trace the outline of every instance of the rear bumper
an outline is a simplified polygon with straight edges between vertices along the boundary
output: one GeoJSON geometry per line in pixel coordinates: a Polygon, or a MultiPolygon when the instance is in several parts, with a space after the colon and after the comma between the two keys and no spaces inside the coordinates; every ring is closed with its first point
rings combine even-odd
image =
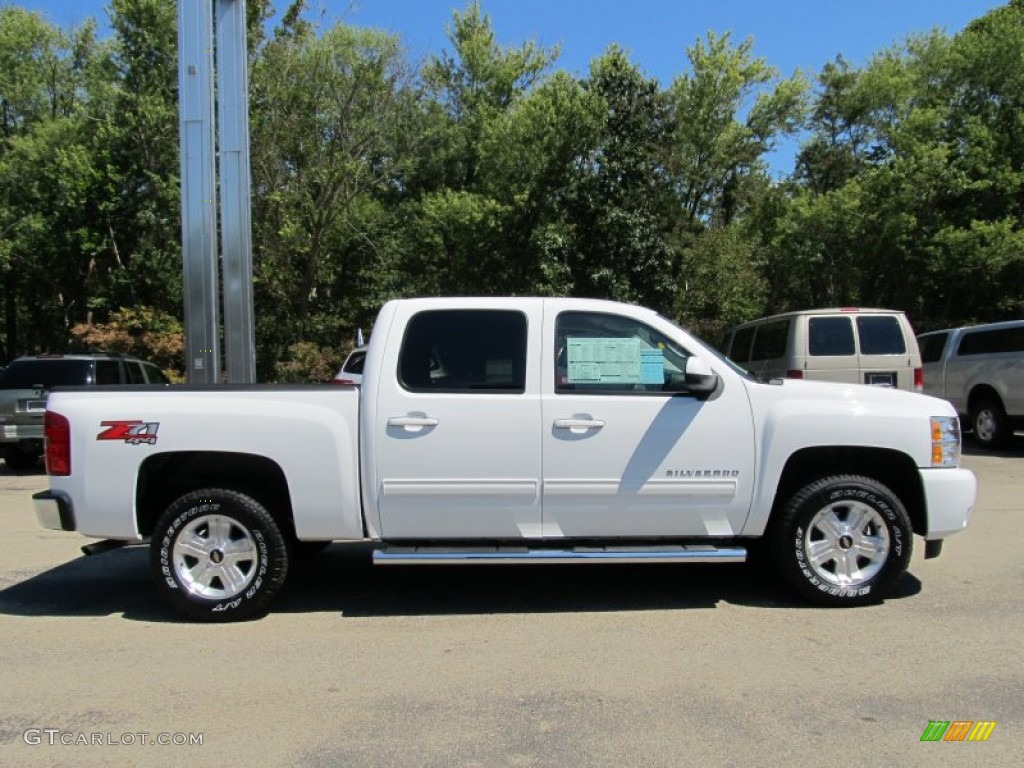
{"type": "Polygon", "coordinates": [[[977,481],[972,471],[961,469],[927,469],[921,471],[927,514],[927,529],[923,534],[924,538],[929,541],[943,539],[965,529],[976,501],[977,493],[977,481]]]}
{"type": "Polygon", "coordinates": [[[48,490],[33,495],[33,502],[36,518],[41,527],[52,530],[65,531],[75,531],[76,529],[73,507],[70,498],[59,492],[48,490]]]}

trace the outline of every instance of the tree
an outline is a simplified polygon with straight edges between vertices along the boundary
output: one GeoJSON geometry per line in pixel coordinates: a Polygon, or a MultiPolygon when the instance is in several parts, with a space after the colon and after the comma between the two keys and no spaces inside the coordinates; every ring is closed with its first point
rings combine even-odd
{"type": "Polygon", "coordinates": [[[668,94],[672,124],[671,151],[666,162],[681,208],[691,230],[699,229],[698,223],[728,225],[742,212],[748,185],[757,186],[767,170],[764,158],[780,136],[793,133],[802,123],[805,107],[806,82],[799,73],[785,80],[777,80],[777,71],[761,59],[752,58],[753,40],[749,38],[734,48],[727,33],[721,37],[709,32],[706,41],[698,41],[686,51],[692,71],[680,76],[673,82],[668,94]]]}
{"type": "Polygon", "coordinates": [[[91,136],[82,119],[88,101],[89,74],[97,53],[94,24],[89,23],[67,35],[51,28],[37,15],[11,7],[0,8],[0,264],[4,285],[6,355],[11,358],[25,350],[59,348],[64,343],[69,313],[85,302],[79,271],[82,249],[90,247],[91,237],[88,220],[94,164],[90,147],[91,136]]]}
{"type": "Polygon", "coordinates": [[[672,251],[665,238],[664,216],[667,188],[661,160],[667,126],[667,106],[656,81],[642,75],[618,46],[614,46],[591,64],[590,73],[582,85],[592,101],[594,127],[583,155],[573,167],[566,194],[567,224],[574,243],[566,252],[566,268],[571,294],[600,297],[644,303],[655,308],[667,309],[670,303],[674,273],[672,251]]]}
{"type": "Polygon", "coordinates": [[[953,38],[939,32],[911,38],[874,56],[863,70],[854,70],[840,61],[826,68],[819,80],[823,87],[812,122],[814,133],[800,155],[797,189],[780,244],[780,262],[787,265],[787,300],[838,303],[862,302],[906,309],[920,329],[1018,316],[1024,305],[1024,237],[1022,233],[1024,158],[1021,116],[1024,111],[1024,4],[1016,0],[979,18],[953,38]]]}
{"type": "Polygon", "coordinates": [[[253,66],[251,107],[255,293],[262,369],[267,375],[295,342],[312,341],[329,348],[338,345],[353,321],[344,313],[353,277],[368,265],[350,262],[351,255],[373,258],[373,250],[364,248],[367,231],[357,210],[367,211],[363,198],[384,192],[398,179],[403,160],[402,146],[415,101],[397,39],[386,34],[336,25],[321,35],[297,13],[302,3],[293,6],[253,66]]]}
{"type": "Polygon", "coordinates": [[[463,13],[455,12],[447,33],[452,49],[428,60],[421,74],[428,93],[435,98],[445,120],[436,125],[439,174],[445,184],[455,189],[477,191],[482,148],[489,127],[534,85],[557,56],[557,49],[543,49],[530,41],[517,48],[505,48],[497,44],[489,17],[481,12],[480,3],[474,0],[463,13]]]}
{"type": "Polygon", "coordinates": [[[96,129],[94,151],[100,171],[95,226],[100,239],[90,261],[88,278],[94,285],[88,308],[102,315],[121,306],[145,304],[179,315],[181,310],[181,255],[176,4],[157,0],[112,0],[110,8],[114,39],[104,66],[108,69],[102,85],[98,87],[89,119],[96,129]]]}
{"type": "Polygon", "coordinates": [[[409,176],[407,209],[411,218],[411,236],[404,265],[417,280],[413,285],[424,293],[502,293],[531,290],[533,273],[523,212],[510,192],[520,174],[510,168],[511,147],[503,141],[502,131],[513,130],[514,114],[558,54],[556,50],[542,48],[529,41],[518,47],[503,47],[496,43],[490,19],[475,1],[462,12],[455,12],[448,33],[451,49],[429,59],[423,69],[422,78],[426,93],[417,163],[409,176]],[[513,170],[512,178],[498,175],[513,170]]]}

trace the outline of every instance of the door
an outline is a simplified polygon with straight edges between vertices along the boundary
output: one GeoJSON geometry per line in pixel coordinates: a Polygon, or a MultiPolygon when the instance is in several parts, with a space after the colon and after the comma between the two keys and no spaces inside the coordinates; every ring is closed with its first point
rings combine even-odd
{"type": "Polygon", "coordinates": [[[856,317],[861,383],[892,387],[914,391],[914,372],[917,356],[908,346],[908,339],[899,315],[865,314],[856,317]]]}
{"type": "Polygon", "coordinates": [[[741,531],[749,512],[754,478],[754,445],[753,422],[746,390],[735,376],[727,376],[718,390],[706,400],[667,391],[678,386],[690,354],[681,330],[648,312],[643,319],[623,314],[573,311],[570,306],[549,300],[545,315],[545,337],[556,340],[543,371],[543,472],[544,536],[549,537],[732,537],[741,531]]]}
{"type": "Polygon", "coordinates": [[[541,303],[525,301],[522,308],[496,299],[470,309],[433,309],[430,303],[403,303],[395,318],[395,327],[406,328],[398,353],[385,351],[376,410],[377,501],[382,536],[388,539],[516,539],[541,535],[540,486],[540,440],[539,355],[541,303]]]}
{"type": "Polygon", "coordinates": [[[839,316],[814,316],[804,317],[801,321],[806,323],[806,357],[805,379],[843,383],[862,383],[852,321],[851,317],[847,315],[839,316]]]}

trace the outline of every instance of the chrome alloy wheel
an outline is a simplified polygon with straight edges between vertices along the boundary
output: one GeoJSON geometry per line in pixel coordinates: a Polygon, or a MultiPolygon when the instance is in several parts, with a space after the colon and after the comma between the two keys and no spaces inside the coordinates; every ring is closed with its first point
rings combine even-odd
{"type": "Polygon", "coordinates": [[[804,535],[803,546],[809,566],[819,578],[838,587],[858,587],[876,576],[886,563],[891,545],[888,530],[880,514],[872,507],[856,501],[845,500],[825,506],[814,515],[804,535]]]}
{"type": "Polygon", "coordinates": [[[257,548],[251,533],[234,519],[221,515],[206,515],[195,518],[181,531],[173,545],[173,568],[182,585],[193,594],[212,599],[224,599],[236,596],[249,586],[257,571],[257,548]]]}

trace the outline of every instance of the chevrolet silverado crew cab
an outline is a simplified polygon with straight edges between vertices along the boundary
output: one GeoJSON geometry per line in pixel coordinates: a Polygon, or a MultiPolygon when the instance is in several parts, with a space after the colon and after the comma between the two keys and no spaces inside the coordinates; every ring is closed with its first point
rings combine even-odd
{"type": "Polygon", "coordinates": [[[103,539],[92,550],[148,541],[156,590],[181,614],[205,620],[242,619],[266,611],[299,553],[331,540],[369,542],[379,564],[738,562],[761,541],[783,578],[806,599],[829,606],[852,606],[883,600],[908,566],[915,532],[926,540],[926,557],[936,557],[945,538],[964,529],[977,494],[974,474],[959,467],[960,435],[956,411],[945,401],[895,389],[791,380],[762,383],[656,312],[598,300],[534,298],[399,299],[382,307],[368,345],[361,386],[213,386],[53,391],[46,406],[46,458],[50,489],[33,497],[42,526],[103,539]]]}

